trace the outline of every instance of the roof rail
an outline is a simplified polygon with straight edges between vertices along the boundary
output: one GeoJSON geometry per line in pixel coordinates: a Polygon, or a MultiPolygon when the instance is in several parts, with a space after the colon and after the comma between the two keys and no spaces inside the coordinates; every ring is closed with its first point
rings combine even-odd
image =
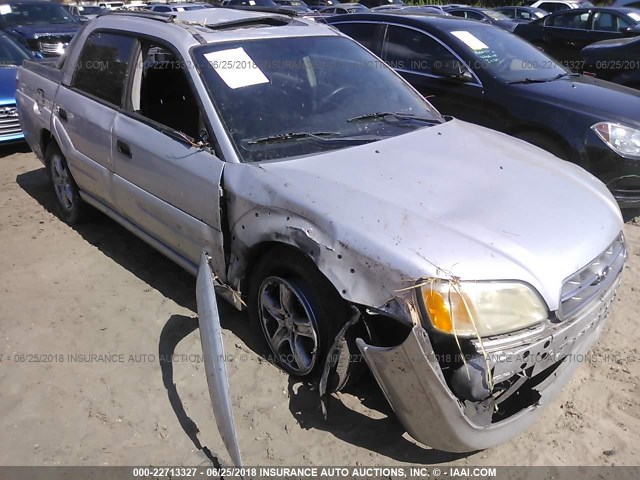
{"type": "Polygon", "coordinates": [[[130,10],[132,11],[111,11],[103,13],[98,15],[99,17],[106,16],[114,15],[123,16],[131,16],[150,19],[166,23],[172,23],[175,19],[177,15],[156,12],[152,12],[140,11],[130,10]]]}
{"type": "Polygon", "coordinates": [[[228,5],[219,8],[229,8],[233,9],[246,11],[251,12],[257,12],[277,14],[288,15],[286,16],[297,17],[301,15],[297,12],[290,9],[278,7],[264,7],[256,6],[234,5],[228,5]]]}

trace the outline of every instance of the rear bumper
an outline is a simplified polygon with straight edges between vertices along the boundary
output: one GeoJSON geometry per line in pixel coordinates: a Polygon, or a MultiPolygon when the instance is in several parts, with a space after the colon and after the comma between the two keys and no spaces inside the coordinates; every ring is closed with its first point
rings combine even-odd
{"type": "MultiPolygon", "coordinates": [[[[467,414],[470,408],[453,394],[446,382],[426,331],[420,326],[415,326],[405,341],[399,346],[390,348],[367,345],[362,339],[358,339],[358,345],[370,368],[397,416],[408,432],[417,440],[436,449],[453,452],[465,452],[489,448],[506,441],[522,432],[532,424],[540,412],[542,406],[550,402],[569,380],[580,363],[580,356],[585,355],[601,333],[619,280],[615,285],[589,306],[565,328],[561,329],[526,346],[530,351],[538,351],[543,345],[547,354],[534,369],[532,378],[535,401],[504,419],[484,425],[476,424],[467,414]],[[559,350],[551,351],[551,345],[557,345],[559,350]]],[[[506,372],[505,362],[519,362],[519,351],[504,351],[504,357],[492,365],[497,371],[506,372]]]]}
{"type": "Polygon", "coordinates": [[[19,142],[24,141],[24,135],[21,131],[20,133],[11,135],[0,135],[0,144],[7,144],[15,142],[19,142]]]}

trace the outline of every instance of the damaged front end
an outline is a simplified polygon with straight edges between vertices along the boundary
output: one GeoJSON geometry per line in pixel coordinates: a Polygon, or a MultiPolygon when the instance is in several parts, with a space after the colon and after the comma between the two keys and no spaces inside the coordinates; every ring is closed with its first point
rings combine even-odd
{"type": "Polygon", "coordinates": [[[397,416],[410,435],[419,441],[436,449],[453,452],[465,452],[489,448],[506,441],[523,431],[534,421],[541,408],[560,392],[601,333],[617,288],[626,256],[624,241],[621,235],[605,253],[567,280],[563,290],[561,308],[538,325],[501,335],[461,338],[439,334],[429,322],[416,322],[405,340],[397,346],[373,346],[358,338],[357,344],[373,374],[397,416]]]}

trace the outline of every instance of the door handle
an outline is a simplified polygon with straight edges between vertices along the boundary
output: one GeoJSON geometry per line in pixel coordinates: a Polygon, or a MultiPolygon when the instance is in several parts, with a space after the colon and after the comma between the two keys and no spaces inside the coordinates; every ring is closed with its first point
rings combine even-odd
{"type": "Polygon", "coordinates": [[[57,108],[57,112],[60,119],[66,122],[68,120],[68,116],[67,111],[63,108],[59,106],[57,108]]]}
{"type": "Polygon", "coordinates": [[[117,140],[116,144],[118,152],[127,157],[131,158],[132,156],[130,148],[127,144],[120,140],[117,140]]]}

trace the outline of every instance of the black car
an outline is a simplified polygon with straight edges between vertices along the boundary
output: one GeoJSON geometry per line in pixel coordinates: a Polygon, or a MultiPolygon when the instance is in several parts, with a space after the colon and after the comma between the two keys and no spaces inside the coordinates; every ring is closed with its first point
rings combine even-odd
{"type": "Polygon", "coordinates": [[[510,33],[490,25],[444,16],[371,14],[331,17],[327,22],[358,41],[390,65],[443,113],[507,133],[536,145],[585,168],[606,183],[622,207],[640,207],[640,92],[625,87],[572,73],[535,47],[510,33]]]}
{"type": "Polygon", "coordinates": [[[619,40],[610,40],[594,43],[584,48],[581,52],[581,57],[584,72],[599,78],[640,90],[640,36],[619,40]]]}
{"type": "Polygon", "coordinates": [[[554,13],[535,21],[518,25],[515,30],[516,34],[529,41],[565,64],[574,70],[579,70],[581,66],[579,61],[581,49],[590,44],[598,41],[623,38],[631,36],[640,35],[640,11],[634,9],[624,8],[591,7],[587,8],[575,9],[554,13]]]}
{"type": "Polygon", "coordinates": [[[58,56],[63,54],[68,44],[81,26],[80,21],[59,4],[51,2],[26,0],[14,1],[9,0],[0,6],[4,11],[0,12],[0,28],[14,38],[32,52],[38,52],[45,56],[58,56]]]}
{"type": "Polygon", "coordinates": [[[529,22],[546,16],[550,13],[540,8],[529,7],[525,6],[506,6],[504,7],[495,8],[494,10],[510,18],[527,22],[529,22]]]}
{"type": "Polygon", "coordinates": [[[500,27],[512,32],[520,22],[520,21],[508,17],[499,12],[487,8],[455,6],[447,7],[445,5],[444,10],[448,13],[453,16],[480,21],[500,27]]]}

